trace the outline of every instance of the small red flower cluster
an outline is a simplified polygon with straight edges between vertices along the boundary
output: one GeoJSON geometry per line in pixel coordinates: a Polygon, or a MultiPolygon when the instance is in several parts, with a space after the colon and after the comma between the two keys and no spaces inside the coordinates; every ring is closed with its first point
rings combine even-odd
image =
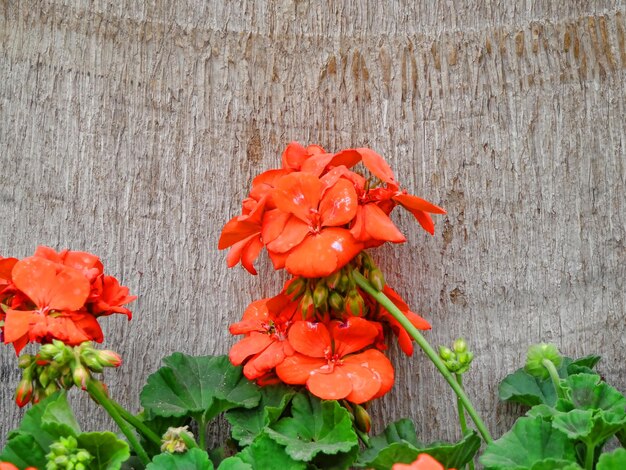
{"type": "Polygon", "coordinates": [[[387,326],[398,338],[400,347],[408,356],[414,351],[411,339],[400,323],[371,296],[357,287],[353,275],[354,270],[366,277],[419,329],[430,329],[429,323],[413,312],[395,291],[385,284],[383,275],[363,249],[378,246],[388,241],[398,243],[406,240],[388,216],[394,207],[400,205],[409,210],[431,235],[435,228],[429,213],[446,213],[443,209],[401,190],[390,168],[380,155],[367,148],[351,149],[332,154],[315,145],[305,147],[291,142],[283,154],[281,169],[269,170],[254,179],[250,193],[243,203],[242,215],[233,218],[224,226],[219,243],[219,249],[231,247],[226,261],[231,268],[240,262],[251,274],[256,274],[253,264],[264,246],[277,270],[283,268],[296,277],[288,281],[279,296],[253,302],[245,311],[242,321],[231,325],[230,333],[245,336],[230,350],[229,358],[234,365],[243,365],[244,376],[262,385],[278,381],[294,385],[305,385],[311,393],[323,399],[342,399],[359,404],[384,395],[392,388],[395,371],[389,360],[381,351],[385,349],[384,332],[387,326]],[[372,175],[368,179],[350,169],[360,162],[372,175]]]}
{"type": "Polygon", "coordinates": [[[58,252],[51,248],[40,245],[32,256],[19,260],[15,258],[0,258],[0,338],[6,344],[12,343],[17,354],[30,342],[47,343],[57,339],[68,345],[77,345],[86,341],[102,342],[103,335],[97,317],[119,313],[131,318],[131,311],[123,306],[135,300],[137,296],[131,296],[127,287],[121,286],[116,278],[103,274],[103,266],[99,258],[90,253],[65,250],[58,252]]]}
{"type": "Polygon", "coordinates": [[[407,240],[388,216],[398,204],[411,212],[425,230],[432,234],[435,228],[429,213],[446,214],[443,209],[402,190],[389,166],[381,156],[367,148],[347,149],[335,154],[326,152],[316,144],[306,147],[291,142],[283,153],[282,168],[266,171],[254,179],[249,195],[243,202],[242,215],[234,217],[224,227],[218,245],[219,249],[230,248],[227,260],[229,268],[240,262],[250,273],[256,274],[253,264],[264,246],[277,270],[284,268],[291,274],[306,277],[325,277],[341,268],[363,249],[378,246],[386,242],[403,242],[407,240]],[[368,179],[350,169],[360,162],[372,175],[368,179]]]}

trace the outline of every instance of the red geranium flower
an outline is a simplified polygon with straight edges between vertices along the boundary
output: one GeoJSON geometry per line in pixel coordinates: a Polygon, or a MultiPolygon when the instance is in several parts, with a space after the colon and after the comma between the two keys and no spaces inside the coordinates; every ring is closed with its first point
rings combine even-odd
{"type": "MultiPolygon", "coordinates": [[[[444,466],[431,456],[425,453],[421,453],[418,457],[413,463],[407,464],[397,463],[393,465],[392,470],[445,470],[444,466]]],[[[448,470],[454,470],[453,468],[448,470]]]]}
{"type": "Polygon", "coordinates": [[[292,323],[298,306],[298,302],[291,301],[288,296],[282,294],[273,298],[256,301],[248,306],[241,321],[230,326],[230,332],[234,335],[246,334],[246,337],[233,346],[228,354],[233,365],[237,366],[245,362],[243,372],[248,379],[253,380],[264,377],[264,383],[268,382],[266,375],[288,356],[292,355],[294,351],[287,339],[287,331],[292,323]]]}
{"type": "Polygon", "coordinates": [[[328,323],[328,327],[323,323],[300,321],[295,322],[289,331],[289,341],[297,352],[276,366],[276,372],[279,378],[287,384],[305,384],[311,393],[323,399],[343,399],[359,404],[383,395],[389,391],[393,384],[394,376],[393,368],[386,356],[377,350],[371,349],[355,354],[373,343],[378,333],[376,326],[367,320],[352,316],[346,322],[332,321],[328,323]]]}

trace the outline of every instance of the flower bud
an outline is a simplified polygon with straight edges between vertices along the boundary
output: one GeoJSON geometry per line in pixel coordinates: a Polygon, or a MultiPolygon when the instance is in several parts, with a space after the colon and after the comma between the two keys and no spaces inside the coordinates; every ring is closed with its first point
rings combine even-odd
{"type": "Polygon", "coordinates": [[[346,300],[346,304],[348,312],[349,313],[354,316],[362,316],[365,304],[363,299],[356,289],[352,289],[348,294],[346,300]]]}
{"type": "Polygon", "coordinates": [[[449,359],[451,360],[444,361],[444,363],[446,367],[450,372],[455,373],[459,372],[461,368],[461,366],[458,360],[454,359],[449,359]]]}
{"type": "Polygon", "coordinates": [[[328,293],[328,289],[323,280],[318,282],[313,292],[313,301],[316,308],[325,311],[327,308],[328,293]]]}
{"type": "Polygon", "coordinates": [[[43,393],[46,397],[51,395],[57,391],[59,390],[59,388],[57,384],[53,382],[50,382],[45,388],[43,393]]]}
{"type": "Polygon", "coordinates": [[[286,294],[291,297],[292,301],[302,296],[306,288],[306,281],[303,277],[298,277],[292,281],[289,285],[286,290],[286,294]]]}
{"type": "Polygon", "coordinates": [[[440,358],[446,361],[454,359],[456,356],[454,352],[449,348],[444,346],[440,346],[439,350],[439,354],[440,358]]]}
{"type": "Polygon", "coordinates": [[[97,352],[97,356],[99,361],[102,366],[107,367],[119,367],[122,363],[122,359],[120,355],[113,351],[109,350],[102,350],[97,352]]]}
{"type": "Polygon", "coordinates": [[[22,379],[19,383],[16,390],[15,399],[19,407],[23,407],[30,402],[33,395],[33,387],[32,380],[28,379],[22,379]]]}
{"type": "Polygon", "coordinates": [[[350,285],[350,278],[346,273],[342,274],[337,284],[336,289],[339,293],[346,293],[350,285]]]}
{"type": "Polygon", "coordinates": [[[453,348],[456,353],[462,353],[467,351],[467,345],[466,341],[462,338],[459,338],[455,340],[453,344],[453,348]]]}
{"type": "Polygon", "coordinates": [[[100,361],[98,356],[90,351],[90,353],[81,355],[81,361],[87,368],[93,372],[100,373],[104,371],[104,365],[100,361]]]}
{"type": "Polygon", "coordinates": [[[38,379],[40,384],[44,387],[45,387],[49,384],[51,380],[50,375],[47,369],[44,368],[39,374],[38,379]]]}
{"type": "Polygon", "coordinates": [[[377,268],[375,268],[369,272],[369,281],[372,286],[379,292],[383,290],[385,285],[385,279],[383,273],[377,268]]]}
{"type": "Polygon", "coordinates": [[[353,406],[353,413],[355,420],[356,428],[365,433],[369,433],[371,426],[371,419],[369,415],[365,409],[361,405],[355,404],[353,406]]]}
{"type": "Polygon", "coordinates": [[[342,275],[342,270],[337,270],[326,277],[326,283],[328,287],[332,290],[336,287],[339,282],[342,275]]]}
{"type": "Polygon", "coordinates": [[[38,359],[47,360],[51,360],[59,351],[59,349],[53,344],[45,344],[43,345],[42,345],[37,355],[38,359]]]}
{"type": "Polygon", "coordinates": [[[29,367],[33,362],[35,358],[31,355],[27,354],[24,354],[19,357],[18,362],[18,367],[22,369],[25,369],[29,367]]]}
{"type": "Polygon", "coordinates": [[[91,376],[88,370],[81,364],[76,364],[73,370],[72,374],[72,378],[75,385],[80,387],[84,390],[86,389],[86,385],[88,380],[90,380],[91,376]]]}
{"type": "Polygon", "coordinates": [[[314,309],[314,305],[312,293],[311,293],[310,289],[306,289],[306,290],[302,297],[300,301],[300,308],[303,320],[309,318],[312,314],[314,309]]]}
{"type": "Polygon", "coordinates": [[[557,369],[562,364],[562,357],[555,345],[542,343],[530,346],[527,353],[527,358],[524,370],[529,374],[535,377],[544,379],[548,378],[549,373],[543,363],[544,359],[552,362],[557,369]]]}
{"type": "Polygon", "coordinates": [[[342,296],[337,292],[335,291],[331,291],[331,292],[328,299],[328,303],[331,308],[336,311],[343,311],[344,307],[344,300],[342,296]]]}

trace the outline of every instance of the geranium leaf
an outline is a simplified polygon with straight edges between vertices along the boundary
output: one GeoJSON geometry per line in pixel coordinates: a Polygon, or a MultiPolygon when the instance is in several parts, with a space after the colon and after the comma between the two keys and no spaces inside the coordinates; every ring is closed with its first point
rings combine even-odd
{"type": "Polygon", "coordinates": [[[585,367],[591,369],[593,369],[601,359],[601,356],[597,355],[589,355],[572,361],[568,368],[568,370],[571,366],[580,367],[585,367]]]}
{"type": "Polygon", "coordinates": [[[173,454],[169,453],[163,453],[158,455],[153,458],[152,462],[147,465],[146,470],[213,470],[214,467],[206,452],[198,448],[193,448],[184,453],[177,453],[173,454]]]}
{"type": "Polygon", "coordinates": [[[481,444],[481,440],[476,432],[472,431],[466,435],[463,439],[456,443],[438,442],[432,443],[420,450],[420,452],[426,453],[432,456],[447,468],[462,468],[466,463],[470,462],[479,449],[481,444]]]}
{"type": "Polygon", "coordinates": [[[240,408],[231,409],[224,415],[231,425],[231,436],[238,441],[240,446],[245,446],[250,445],[266,426],[275,422],[281,415],[295,393],[294,389],[283,384],[278,384],[260,388],[261,399],[256,407],[250,409],[240,408]]]}
{"type": "Polygon", "coordinates": [[[402,443],[409,444],[410,448],[416,449],[423,445],[417,440],[415,426],[411,420],[404,418],[392,423],[388,425],[382,433],[370,439],[370,447],[365,449],[360,455],[358,460],[359,464],[373,461],[380,452],[391,444],[396,443],[402,443]]]}
{"type": "Polygon", "coordinates": [[[261,434],[252,444],[234,456],[234,458],[225,459],[219,466],[219,470],[264,470],[274,468],[278,469],[303,470],[307,468],[305,463],[294,460],[286,453],[285,448],[270,438],[265,434],[261,434]]]}
{"type": "Polygon", "coordinates": [[[408,464],[416,460],[421,451],[416,448],[412,445],[406,442],[394,442],[381,449],[372,457],[365,460],[362,456],[357,463],[358,467],[376,470],[386,470],[391,468],[394,463],[401,463],[408,464]]]}
{"type": "Polygon", "coordinates": [[[545,459],[535,463],[529,470],[583,470],[581,466],[577,463],[566,460],[554,459],[545,459]]]}
{"type": "Polygon", "coordinates": [[[558,412],[553,416],[552,423],[553,427],[566,434],[571,439],[575,440],[587,437],[593,431],[593,412],[589,410],[581,410],[575,409],[566,413],[558,412]]]}
{"type": "Polygon", "coordinates": [[[298,394],[293,398],[291,411],[293,417],[286,417],[267,428],[265,432],[276,442],[286,446],[286,451],[293,459],[307,462],[312,460],[319,453],[332,455],[342,452],[350,452],[358,443],[358,439],[352,427],[352,422],[348,411],[335,401],[323,401],[309,394],[298,394]]]}
{"type": "Polygon", "coordinates": [[[622,448],[609,453],[602,454],[599,459],[597,465],[596,470],[621,470],[626,469],[626,450],[622,448]]]}
{"type": "Polygon", "coordinates": [[[175,353],[163,360],[166,365],[150,376],[140,395],[142,406],[158,416],[191,416],[205,423],[223,411],[235,407],[251,408],[257,405],[260,399],[258,387],[243,377],[242,368],[232,366],[227,356],[204,356],[196,357],[175,353]]]}
{"type": "Polygon", "coordinates": [[[535,464],[546,459],[562,460],[575,462],[575,455],[574,444],[568,440],[566,435],[552,427],[551,423],[544,420],[540,417],[525,417],[517,420],[512,429],[499,439],[488,445],[484,453],[479,460],[487,469],[498,470],[503,469],[530,468],[535,464]]]}
{"type": "Polygon", "coordinates": [[[626,416],[626,398],[618,391],[603,381],[598,375],[590,374],[576,374],[568,377],[563,384],[568,399],[575,408],[586,410],[601,410],[626,416]]]}
{"type": "Polygon", "coordinates": [[[45,456],[49,451],[50,444],[61,437],[70,435],[75,436],[79,430],[67,401],[65,392],[58,392],[40,401],[26,412],[18,428],[10,432],[8,436],[8,441],[0,456],[0,461],[12,462],[19,467],[32,466],[38,468],[45,468],[45,456]]]}
{"type": "Polygon", "coordinates": [[[111,432],[88,432],[77,435],[78,448],[86,449],[95,459],[89,463],[90,470],[116,470],[121,468],[122,463],[130,457],[130,452],[128,444],[124,441],[118,439],[116,435],[111,432]]]}

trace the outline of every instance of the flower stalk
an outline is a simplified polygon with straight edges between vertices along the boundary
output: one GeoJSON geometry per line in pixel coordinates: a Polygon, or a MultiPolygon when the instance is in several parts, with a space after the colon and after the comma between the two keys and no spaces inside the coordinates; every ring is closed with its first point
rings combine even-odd
{"type": "Polygon", "coordinates": [[[463,389],[441,359],[437,353],[421,334],[385,294],[376,290],[356,269],[353,273],[353,277],[359,287],[368,293],[396,319],[421,348],[451,387],[467,411],[484,441],[489,444],[493,440],[486,426],[476,411],[463,389]]]}

